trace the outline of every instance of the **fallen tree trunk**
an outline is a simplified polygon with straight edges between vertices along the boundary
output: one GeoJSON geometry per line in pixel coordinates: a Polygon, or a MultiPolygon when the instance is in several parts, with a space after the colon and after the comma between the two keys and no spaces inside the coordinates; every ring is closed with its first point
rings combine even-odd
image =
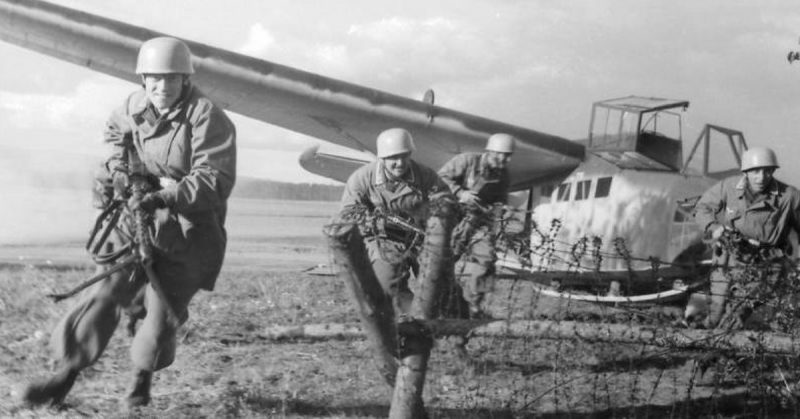
{"type": "MultiPolygon", "coordinates": [[[[450,319],[446,320],[428,320],[422,321],[433,333],[435,337],[454,336],[552,339],[573,339],[587,342],[641,344],[668,348],[690,350],[728,350],[734,352],[755,352],[775,354],[794,354],[800,352],[800,339],[791,335],[779,333],[744,331],[723,332],[716,330],[688,329],[654,326],[640,326],[624,324],[607,324],[566,321],[522,320],[507,321],[503,320],[491,321],[459,320],[450,319]]],[[[266,329],[262,338],[274,340],[293,339],[341,339],[363,338],[364,334],[360,326],[351,324],[310,324],[297,326],[277,326],[266,329]]]]}
{"type": "Polygon", "coordinates": [[[360,315],[368,337],[372,344],[374,355],[379,371],[389,385],[394,385],[398,369],[397,350],[398,342],[395,315],[390,297],[385,293],[378,281],[368,258],[366,249],[357,226],[351,222],[326,225],[324,231],[336,264],[339,278],[347,285],[360,315]]]}

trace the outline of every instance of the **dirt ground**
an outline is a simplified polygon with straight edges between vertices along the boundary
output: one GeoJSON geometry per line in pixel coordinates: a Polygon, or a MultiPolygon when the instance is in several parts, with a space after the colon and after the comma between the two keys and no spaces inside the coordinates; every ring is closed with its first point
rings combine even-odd
{"type": "MultiPolygon", "coordinates": [[[[145,418],[251,418],[274,417],[379,418],[388,416],[392,391],[377,372],[367,340],[358,338],[270,340],[262,332],[273,326],[324,323],[357,324],[359,320],[346,285],[334,276],[315,276],[306,269],[332,261],[320,231],[334,205],[329,203],[304,204],[246,202],[232,208],[228,256],[214,292],[201,292],[192,302],[189,321],[181,328],[177,361],[154,377],[152,405],[132,414],[122,412],[120,402],[130,385],[129,338],[122,324],[101,359],[81,375],[63,407],[29,409],[19,403],[20,391],[27,382],[54,370],[48,352],[49,331],[74,301],[53,303],[44,294],[70,288],[93,273],[80,241],[0,247],[0,417],[19,418],[60,417],[145,418]]],[[[462,347],[458,338],[438,339],[433,351],[423,395],[429,418],[600,417],[794,417],[793,405],[767,402],[751,386],[733,385],[698,386],[692,371],[696,354],[642,346],[586,343],[578,341],[539,341],[532,339],[472,338],[462,347]]],[[[500,282],[492,299],[493,313],[518,318],[579,318],[597,321],[674,321],[674,309],[634,312],[583,306],[566,307],[563,301],[543,300],[526,284],[500,282]]]]}

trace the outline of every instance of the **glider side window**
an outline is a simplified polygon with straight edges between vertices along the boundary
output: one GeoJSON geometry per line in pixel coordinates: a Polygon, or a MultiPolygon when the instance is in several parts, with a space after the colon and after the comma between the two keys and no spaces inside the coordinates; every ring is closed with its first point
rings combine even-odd
{"type": "Polygon", "coordinates": [[[595,198],[600,198],[609,196],[612,179],[611,177],[598,178],[595,193],[595,198]]]}
{"type": "Polygon", "coordinates": [[[560,202],[569,200],[570,196],[571,188],[571,184],[569,183],[563,183],[558,187],[557,200],[560,202]]]}
{"type": "Polygon", "coordinates": [[[580,181],[576,183],[575,200],[583,200],[589,198],[590,196],[591,180],[583,180],[585,181],[580,181]]]}

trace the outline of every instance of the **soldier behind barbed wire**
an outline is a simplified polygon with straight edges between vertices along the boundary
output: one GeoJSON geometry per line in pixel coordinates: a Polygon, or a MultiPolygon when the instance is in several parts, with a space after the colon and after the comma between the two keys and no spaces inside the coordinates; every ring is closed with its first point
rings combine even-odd
{"type": "Polygon", "coordinates": [[[714,242],[713,267],[710,277],[710,297],[705,301],[690,300],[686,315],[696,315],[697,307],[707,303],[707,315],[703,323],[706,328],[723,327],[727,329],[744,327],[761,329],[769,327],[770,319],[775,315],[774,302],[765,304],[764,297],[783,297],[774,294],[781,278],[785,277],[787,262],[793,251],[790,236],[791,231],[800,232],[800,192],[793,187],[774,179],[773,174],[779,166],[774,150],[762,147],[753,147],[743,153],[741,165],[742,175],[733,176],[723,180],[706,191],[697,203],[695,216],[697,222],[708,238],[714,242]],[[747,266],[757,264],[759,269],[746,270],[747,266]]]}
{"type": "MultiPolygon", "coordinates": [[[[104,136],[113,151],[105,166],[101,201],[128,199],[133,159],[138,159],[138,167],[153,184],[153,191],[138,199],[130,198],[127,204],[131,212],[152,214],[155,225],[153,267],[167,301],[163,299],[142,274],[132,275],[133,267],[114,274],[96,285],[63,318],[52,333],[51,343],[59,368],[49,379],[30,384],[24,391],[23,400],[32,405],[57,404],[63,401],[81,371],[95,362],[100,357],[119,322],[121,311],[134,309],[139,291],[143,289],[143,321],[133,337],[130,352],[133,368],[133,382],[125,402],[130,409],[150,403],[150,387],[153,373],[172,364],[176,349],[176,330],[188,317],[188,303],[199,289],[212,290],[221,267],[226,245],[225,221],[227,201],[235,182],[236,164],[235,128],[222,109],[210,102],[189,80],[193,70],[189,48],[181,41],[167,36],[147,40],[141,46],[135,67],[144,87],[130,95],[108,120],[104,136]]],[[[107,241],[108,251],[120,250],[130,242],[125,232],[127,212],[107,241]]]]}
{"type": "Polygon", "coordinates": [[[464,207],[463,217],[454,231],[453,243],[456,252],[461,251],[464,264],[462,283],[464,298],[469,305],[470,317],[483,317],[483,312],[481,306],[486,294],[491,291],[496,258],[494,235],[492,231],[493,221],[492,207],[496,204],[505,204],[508,198],[509,180],[507,165],[514,151],[516,139],[509,134],[498,133],[489,137],[483,153],[462,153],[452,158],[440,169],[438,173],[464,207]]]}
{"type": "Polygon", "coordinates": [[[413,295],[408,284],[412,269],[417,270],[417,248],[424,240],[419,231],[424,231],[429,212],[429,204],[432,200],[452,198],[447,186],[433,170],[412,160],[411,156],[415,148],[412,136],[406,129],[392,128],[384,131],[377,137],[377,161],[361,167],[349,177],[342,197],[340,217],[346,220],[359,211],[366,211],[368,220],[362,229],[364,241],[373,270],[384,291],[391,297],[396,313],[400,315],[409,313],[413,295]]]}

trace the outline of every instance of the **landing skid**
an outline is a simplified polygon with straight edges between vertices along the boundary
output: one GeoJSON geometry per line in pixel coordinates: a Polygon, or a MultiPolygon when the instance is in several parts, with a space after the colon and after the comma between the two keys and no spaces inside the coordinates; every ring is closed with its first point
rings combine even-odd
{"type": "Polygon", "coordinates": [[[497,262],[498,277],[503,277],[526,280],[530,280],[541,295],[577,301],[613,305],[640,305],[668,303],[687,299],[689,294],[704,286],[705,279],[699,279],[686,282],[690,278],[707,278],[704,274],[707,270],[702,268],[696,271],[667,268],[659,270],[657,277],[651,270],[639,271],[572,272],[537,272],[522,266],[518,261],[511,259],[503,259],[497,262]],[[619,284],[635,282],[636,286],[631,288],[639,291],[648,288],[653,292],[628,292],[628,295],[620,295],[619,284]],[[605,294],[587,291],[592,289],[605,289],[605,294]]]}

